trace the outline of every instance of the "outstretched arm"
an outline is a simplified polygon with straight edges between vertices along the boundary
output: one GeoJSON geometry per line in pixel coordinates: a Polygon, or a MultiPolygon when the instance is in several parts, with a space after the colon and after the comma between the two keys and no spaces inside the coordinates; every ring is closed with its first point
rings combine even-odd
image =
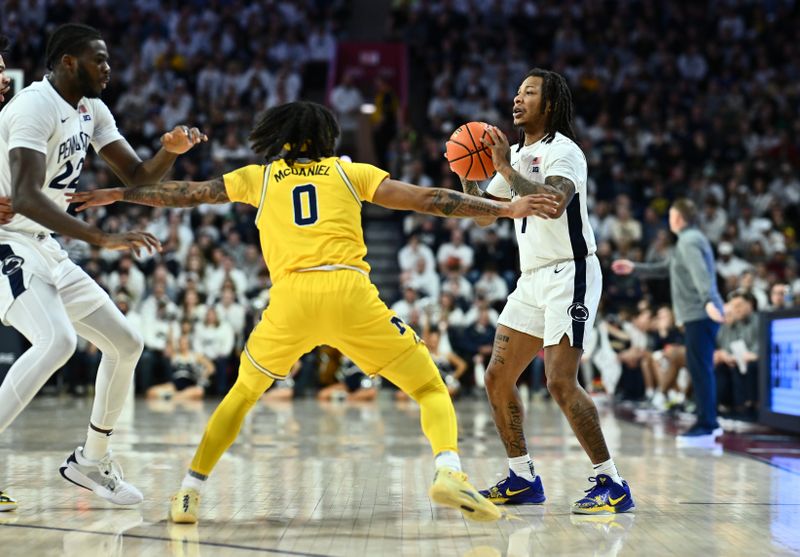
{"type": "Polygon", "coordinates": [[[535,194],[546,194],[555,196],[559,201],[557,214],[553,218],[559,218],[564,212],[574,196],[576,191],[573,181],[565,177],[556,175],[546,177],[544,183],[537,182],[524,177],[511,166],[508,155],[510,148],[506,136],[498,129],[489,125],[486,130],[490,140],[482,138],[483,143],[491,149],[493,162],[495,169],[506,181],[514,193],[519,196],[523,196],[535,194]]]}
{"type": "Polygon", "coordinates": [[[193,207],[203,204],[220,204],[230,202],[222,176],[208,181],[199,182],[185,181],[169,181],[157,184],[130,188],[112,188],[66,194],[70,203],[83,203],[75,210],[82,211],[90,207],[105,205],[121,201],[157,207],[193,207]]]}
{"type": "Polygon", "coordinates": [[[101,149],[99,154],[126,186],[133,187],[156,183],[162,179],[172,167],[178,156],[186,152],[198,144],[208,140],[207,136],[199,131],[196,127],[190,128],[184,125],[178,125],[171,131],[164,134],[161,138],[162,147],[154,156],[146,161],[142,161],[125,138],[113,142],[101,149]]]}
{"type": "Polygon", "coordinates": [[[46,162],[44,153],[35,150],[20,147],[12,149],[9,153],[9,163],[13,190],[9,208],[12,213],[18,213],[57,233],[84,241],[91,244],[115,250],[126,249],[137,250],[142,247],[151,252],[160,249],[160,244],[156,238],[149,233],[133,232],[114,234],[105,233],[100,229],[66,213],[42,192],[42,188],[46,175],[46,162]]]}
{"type": "MultiPolygon", "coordinates": [[[[480,189],[478,182],[469,180],[463,177],[459,176],[464,193],[477,197],[489,199],[497,201],[501,201],[502,200],[480,189]]],[[[488,226],[495,222],[496,217],[477,217],[474,219],[477,224],[482,227],[488,226]]]]}
{"type": "Polygon", "coordinates": [[[386,178],[378,187],[371,202],[391,209],[406,210],[446,217],[498,217],[519,218],[534,215],[550,218],[555,206],[555,200],[550,196],[540,195],[518,200],[512,203],[481,198],[442,188],[425,188],[386,178]]]}

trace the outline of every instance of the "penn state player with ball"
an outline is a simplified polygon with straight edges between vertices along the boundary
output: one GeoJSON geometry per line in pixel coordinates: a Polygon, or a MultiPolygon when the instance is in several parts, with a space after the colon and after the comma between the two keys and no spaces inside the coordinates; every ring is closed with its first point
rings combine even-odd
{"type": "MultiPolygon", "coordinates": [[[[121,412],[143,344],[140,334],[132,328],[108,296],[67,254],[51,235],[52,231],[112,250],[160,250],[160,244],[152,234],[141,232],[110,234],[67,214],[67,193],[75,192],[87,150],[92,146],[128,188],[160,181],[178,157],[206,138],[197,129],[180,126],[162,137],[162,148],[149,160],[143,162],[117,130],[112,114],[99,97],[110,79],[109,53],[99,32],[85,25],[66,24],[53,31],[45,53],[50,74],[17,93],[0,113],[0,197],[11,197],[12,220],[0,226],[0,318],[27,337],[32,346],[13,364],[0,388],[0,432],[5,430],[56,370],[74,353],[77,333],[101,349],[102,357],[97,375],[95,396],[85,445],[78,447],[59,468],[63,478],[116,504],[128,505],[142,502],[142,492],[124,480],[120,468],[108,449],[109,437],[121,412]]],[[[0,493],[0,510],[13,510],[17,503],[7,494],[0,493]]],[[[11,479],[0,475],[0,482],[11,479]]]]}
{"type": "MultiPolygon", "coordinates": [[[[628,485],[620,476],[609,453],[593,401],[576,380],[584,342],[594,323],[602,288],[602,278],[593,231],[589,225],[586,200],[587,165],[585,157],[576,143],[572,126],[573,108],[570,91],[564,78],[555,72],[535,68],[527,74],[514,100],[513,122],[520,130],[519,144],[512,151],[504,134],[495,127],[488,126],[488,137],[482,140],[491,150],[496,173],[484,194],[476,183],[461,179],[466,193],[503,200],[534,194],[552,194],[559,198],[558,208],[548,217],[535,216],[515,220],[522,274],[499,319],[491,360],[486,371],[485,382],[496,426],[506,449],[510,470],[507,478],[481,493],[496,504],[539,504],[546,500],[541,480],[536,474],[523,431],[524,411],[516,384],[522,372],[543,347],[548,389],[568,420],[578,440],[594,465],[590,480],[593,484],[585,496],[573,504],[572,512],[582,514],[607,514],[631,511],[635,507],[628,485]]],[[[490,218],[475,218],[480,225],[487,225],[495,220],[490,218]]]]}

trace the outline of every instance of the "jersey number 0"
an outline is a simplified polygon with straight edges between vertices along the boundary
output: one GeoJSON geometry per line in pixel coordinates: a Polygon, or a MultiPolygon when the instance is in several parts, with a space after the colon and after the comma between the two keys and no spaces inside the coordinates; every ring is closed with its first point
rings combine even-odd
{"type": "Polygon", "coordinates": [[[319,216],[316,187],[312,184],[305,184],[295,187],[292,191],[294,217],[294,221],[297,226],[307,226],[312,225],[318,221],[319,216]]]}

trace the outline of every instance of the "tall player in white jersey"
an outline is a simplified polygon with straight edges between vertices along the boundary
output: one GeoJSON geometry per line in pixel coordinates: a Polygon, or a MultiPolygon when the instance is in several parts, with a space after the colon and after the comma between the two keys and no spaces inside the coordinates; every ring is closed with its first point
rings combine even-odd
{"type": "MultiPolygon", "coordinates": [[[[134,330],[101,287],[70,259],[50,233],[55,232],[113,250],[160,249],[157,238],[145,232],[110,234],[67,214],[66,193],[74,192],[90,144],[125,184],[132,187],[159,181],[171,167],[176,157],[204,138],[198,130],[182,127],[162,136],[162,148],[152,159],[142,162],[118,131],[112,114],[99,97],[111,77],[107,49],[99,31],[84,25],[66,24],[54,31],[47,44],[47,65],[52,73],[17,93],[0,113],[0,197],[10,198],[14,218],[0,226],[0,319],[23,333],[32,346],[14,362],[0,388],[0,433],[7,428],[49,378],[74,353],[77,333],[98,347],[102,353],[86,443],[71,454],[60,467],[61,476],[117,504],[134,504],[143,501],[139,490],[123,480],[120,468],[108,451],[109,438],[122,409],[143,344],[140,334],[134,330]]],[[[0,510],[14,510],[17,502],[0,490],[0,510]]],[[[10,480],[0,474],[0,481],[10,480]]]]}
{"type": "MultiPolygon", "coordinates": [[[[573,107],[570,91],[563,77],[547,70],[533,69],[524,79],[514,100],[513,124],[520,128],[520,142],[512,152],[504,133],[490,125],[487,141],[497,173],[483,194],[475,182],[462,180],[465,192],[500,199],[536,194],[552,194],[558,203],[550,218],[530,217],[514,221],[520,256],[521,277],[499,318],[492,356],[486,372],[485,382],[496,426],[504,444],[509,461],[509,476],[481,494],[498,504],[541,504],[545,498],[541,480],[536,474],[523,431],[524,411],[516,384],[522,372],[543,347],[548,389],[569,422],[577,438],[594,465],[590,480],[594,484],[584,497],[573,504],[572,511],[581,514],[606,514],[631,511],[634,505],[628,485],[619,475],[607,448],[593,401],[576,380],[584,341],[593,327],[602,288],[602,277],[599,263],[595,255],[596,245],[587,212],[587,162],[576,142],[572,125],[573,107]]],[[[483,226],[494,219],[475,219],[483,226]]]]}

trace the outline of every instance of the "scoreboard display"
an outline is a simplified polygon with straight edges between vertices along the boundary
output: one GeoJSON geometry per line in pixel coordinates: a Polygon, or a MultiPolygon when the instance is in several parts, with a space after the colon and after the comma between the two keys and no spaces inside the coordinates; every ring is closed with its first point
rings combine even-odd
{"type": "Polygon", "coordinates": [[[760,359],[761,369],[761,422],[770,426],[800,433],[800,311],[762,313],[761,332],[762,338],[760,359]]]}

